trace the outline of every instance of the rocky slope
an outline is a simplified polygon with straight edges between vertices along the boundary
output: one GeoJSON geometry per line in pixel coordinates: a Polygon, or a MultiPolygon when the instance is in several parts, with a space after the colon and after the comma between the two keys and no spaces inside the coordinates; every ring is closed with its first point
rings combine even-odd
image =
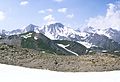
{"type": "Polygon", "coordinates": [[[54,71],[58,71],[71,72],[80,72],[85,71],[83,72],[94,71],[105,71],[120,70],[120,57],[115,55],[105,54],[86,55],[78,56],[61,56],[55,55],[41,51],[38,51],[30,49],[23,48],[11,46],[11,45],[0,44],[0,63],[5,64],[20,66],[32,68],[42,69],[46,69],[54,71]]]}

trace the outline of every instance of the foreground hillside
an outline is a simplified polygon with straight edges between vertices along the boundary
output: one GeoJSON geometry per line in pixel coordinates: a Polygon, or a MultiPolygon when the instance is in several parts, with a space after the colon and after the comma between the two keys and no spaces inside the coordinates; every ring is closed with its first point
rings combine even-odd
{"type": "Polygon", "coordinates": [[[40,51],[45,51],[49,53],[60,55],[74,55],[76,56],[86,54],[86,52],[87,48],[83,45],[79,43],[74,41],[62,40],[52,40],[45,36],[44,34],[40,33],[30,32],[28,32],[23,34],[17,35],[7,36],[1,37],[0,42],[0,44],[4,44],[5,42],[5,44],[12,45],[24,48],[32,49],[40,51]]]}
{"type": "Polygon", "coordinates": [[[35,50],[23,48],[16,47],[8,45],[2,44],[0,46],[0,63],[14,65],[26,67],[32,68],[43,69],[47,69],[55,71],[75,72],[86,71],[104,71],[119,70],[120,68],[120,57],[115,55],[105,54],[86,55],[78,56],[62,56],[54,55],[49,53],[49,54],[45,52],[39,52],[35,50]]]}

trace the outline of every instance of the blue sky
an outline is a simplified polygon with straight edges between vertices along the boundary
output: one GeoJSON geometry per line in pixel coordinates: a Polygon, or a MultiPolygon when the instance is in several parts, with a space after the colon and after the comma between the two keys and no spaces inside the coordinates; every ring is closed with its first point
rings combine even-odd
{"type": "Polygon", "coordinates": [[[72,27],[73,28],[77,28],[81,25],[88,19],[92,17],[95,17],[100,15],[105,16],[107,11],[107,4],[112,3],[114,3],[119,0],[0,0],[0,29],[5,29],[10,30],[18,28],[23,28],[28,25],[30,24],[34,24],[40,26],[45,25],[43,24],[48,24],[56,22],[60,22],[64,24],[72,27]]]}

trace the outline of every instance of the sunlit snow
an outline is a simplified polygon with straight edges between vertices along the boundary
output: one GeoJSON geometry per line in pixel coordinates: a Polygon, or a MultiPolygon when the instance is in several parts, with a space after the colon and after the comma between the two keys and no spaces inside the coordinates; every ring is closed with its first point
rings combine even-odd
{"type": "Polygon", "coordinates": [[[84,72],[86,73],[82,72],[73,73],[71,72],[72,73],[56,72],[47,70],[35,69],[26,68],[22,67],[7,65],[0,64],[0,82],[120,82],[120,71],[106,72],[84,72]]]}
{"type": "Polygon", "coordinates": [[[80,56],[78,54],[66,48],[67,46],[68,48],[69,44],[68,45],[58,44],[57,45],[63,48],[69,52],[77,56],[80,56]]]}

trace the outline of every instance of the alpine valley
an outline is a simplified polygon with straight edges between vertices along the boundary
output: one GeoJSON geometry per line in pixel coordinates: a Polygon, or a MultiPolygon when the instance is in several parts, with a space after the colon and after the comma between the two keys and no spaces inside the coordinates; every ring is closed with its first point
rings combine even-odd
{"type": "Polygon", "coordinates": [[[83,55],[94,52],[109,53],[119,53],[120,51],[120,31],[119,31],[115,29],[110,28],[104,29],[97,29],[94,27],[86,27],[82,30],[75,30],[70,27],[66,27],[66,26],[60,23],[53,23],[55,24],[45,25],[41,27],[31,24],[26,27],[27,28],[22,29],[18,29],[10,31],[8,31],[1,29],[0,34],[0,44],[14,45],[15,46],[25,48],[34,49],[38,51],[46,52],[59,55],[74,55],[76,56],[83,55]]]}

